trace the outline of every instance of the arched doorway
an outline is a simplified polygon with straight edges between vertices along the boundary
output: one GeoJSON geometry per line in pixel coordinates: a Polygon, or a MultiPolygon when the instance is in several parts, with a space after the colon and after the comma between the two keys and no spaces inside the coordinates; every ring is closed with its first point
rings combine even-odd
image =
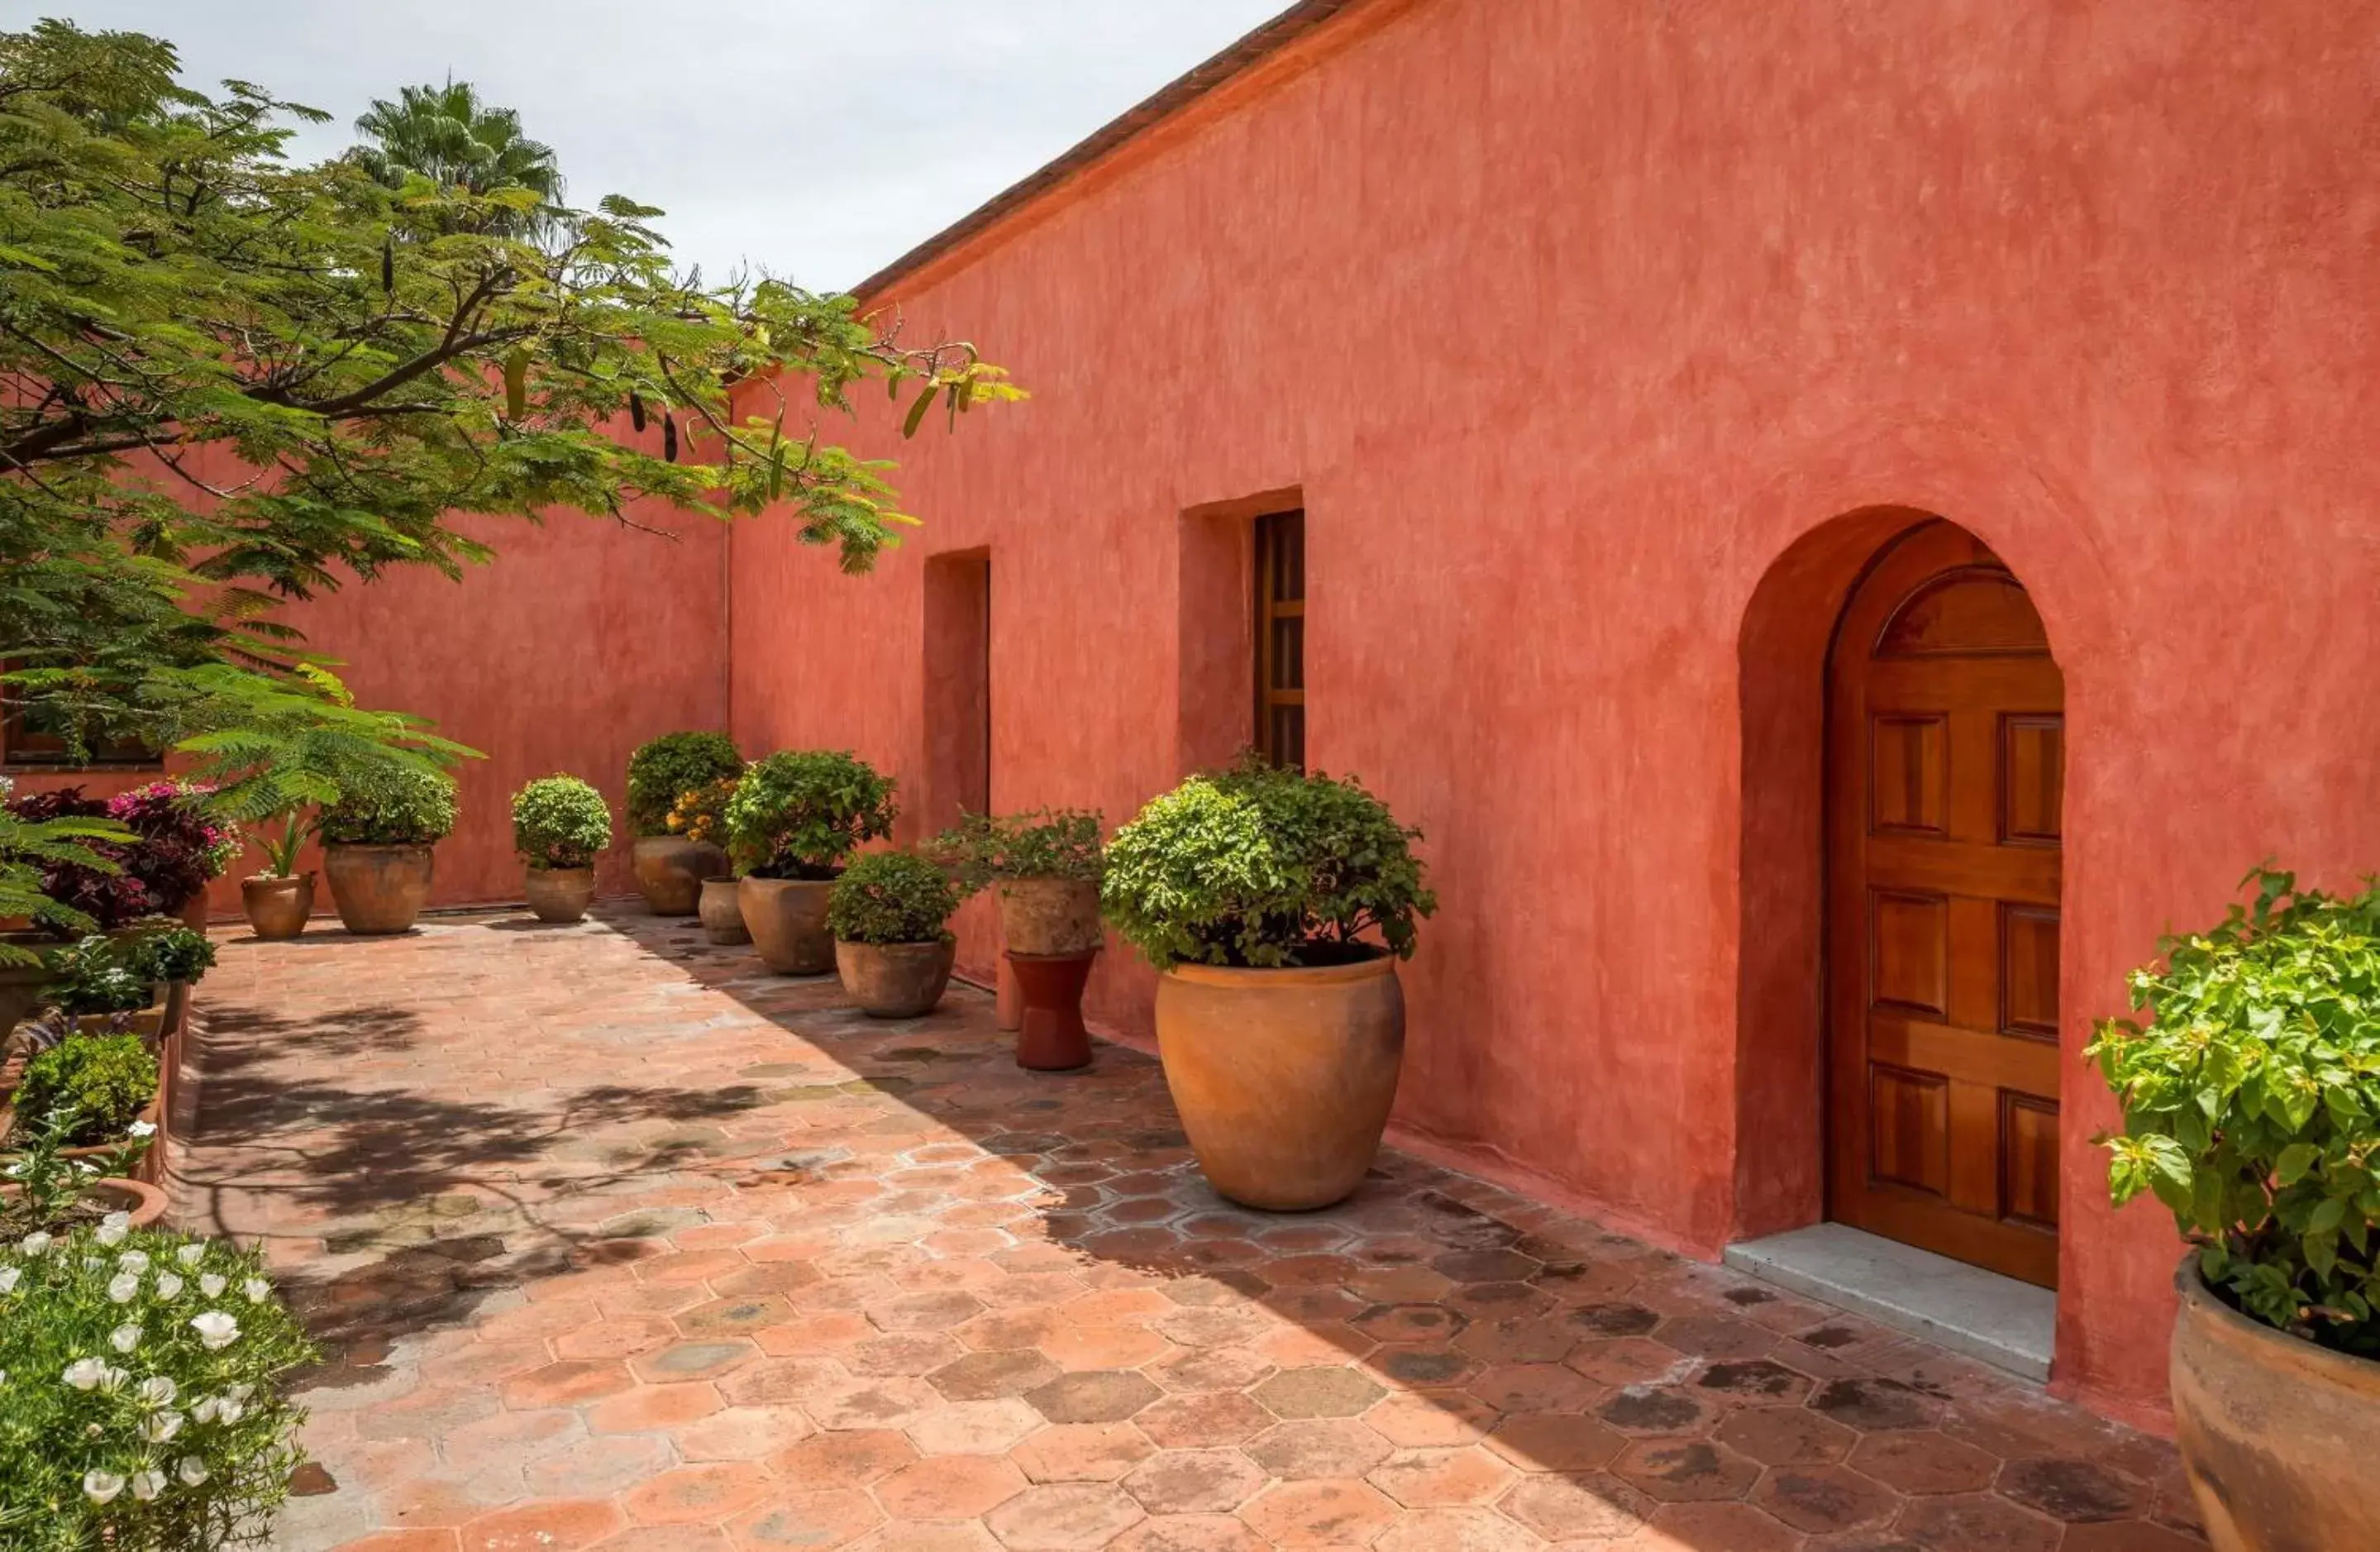
{"type": "Polygon", "coordinates": [[[1980,540],[1954,524],[1934,519],[1892,539],[1852,592],[1840,618],[1827,669],[1827,921],[1828,1214],[1840,1222],[2046,1287],[2056,1287],[2058,1249],[2058,972],[2064,692],[2044,627],[2020,582],[1980,540]]]}

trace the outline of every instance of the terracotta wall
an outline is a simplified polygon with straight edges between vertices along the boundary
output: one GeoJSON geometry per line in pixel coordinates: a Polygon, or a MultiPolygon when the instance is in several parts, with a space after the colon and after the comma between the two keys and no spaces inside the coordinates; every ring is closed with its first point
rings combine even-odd
{"type": "MultiPolygon", "coordinates": [[[[1696,1253],[1815,1211],[1815,662],[1873,508],[1943,513],[1986,539],[2031,587],[2068,678],[2065,1194],[2058,1384],[2106,1408],[2155,1420],[2175,1241],[2153,1210],[2110,1215],[2091,1137],[2113,1114],[2076,1053],[2163,928],[2211,920],[2246,867],[2273,856],[2337,885],[2380,862],[2380,719],[2371,680],[2380,550],[2370,413],[2380,394],[2379,6],[2283,0],[2247,9],[2153,0],[1719,6],[1650,0],[1376,0],[1220,104],[899,288],[913,330],[963,329],[1035,390],[1031,404],[885,448],[925,529],[875,577],[855,582],[765,526],[734,535],[734,727],[747,746],[852,746],[920,788],[929,745],[921,563],[950,550],[990,553],[993,805],[1098,804],[1117,821],[1176,779],[1245,684],[1206,524],[1241,497],[1294,490],[1308,509],[1310,752],[1322,768],[1357,774],[1422,827],[1443,906],[1414,965],[1403,1135],[1696,1253]]],[[[1093,991],[1099,1017],[1145,1033],[1150,977],[1111,950],[1093,991]]],[[[990,947],[978,912],[965,951],[979,972],[990,947]]]]}
{"type": "MultiPolygon", "coordinates": [[[[727,692],[723,605],[726,529],[713,520],[645,510],[636,519],[668,536],[557,511],[541,525],[514,519],[469,519],[464,526],[499,556],[455,582],[425,568],[392,573],[369,585],[353,584],[285,612],[314,651],[334,658],[360,705],[409,711],[434,720],[439,732],[485,753],[459,769],[462,825],[437,850],[433,906],[518,900],[523,866],[512,849],[509,795],[533,777],[566,771],[595,782],[613,806],[616,846],[601,860],[598,884],[604,893],[633,891],[625,820],[625,764],[638,742],[677,727],[723,728],[727,692]]],[[[102,796],[155,778],[155,774],[18,775],[25,790],[75,784],[102,796]]],[[[237,876],[262,864],[254,850],[210,892],[217,915],[238,916],[237,876]]]]}

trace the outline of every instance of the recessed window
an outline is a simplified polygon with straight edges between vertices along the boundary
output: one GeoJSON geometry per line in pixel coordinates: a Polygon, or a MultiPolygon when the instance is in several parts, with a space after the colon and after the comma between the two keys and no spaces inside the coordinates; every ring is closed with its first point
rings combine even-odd
{"type": "Polygon", "coordinates": [[[1255,524],[1255,654],[1256,683],[1254,747],[1274,764],[1297,769],[1305,768],[1306,721],[1305,677],[1305,513],[1301,509],[1260,517],[1255,524]]]}
{"type": "Polygon", "coordinates": [[[925,566],[926,802],[921,817],[930,832],[956,823],[962,813],[987,813],[990,807],[990,566],[988,552],[977,552],[931,556],[925,566]]]}

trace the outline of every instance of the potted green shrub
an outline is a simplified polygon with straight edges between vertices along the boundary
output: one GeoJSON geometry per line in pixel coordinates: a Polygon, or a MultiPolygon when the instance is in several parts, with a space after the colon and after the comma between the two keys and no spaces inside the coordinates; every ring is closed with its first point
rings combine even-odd
{"type": "Polygon", "coordinates": [[[137,1226],[127,1212],[78,1214],[62,1223],[26,1230],[16,1214],[0,1214],[0,1438],[41,1445],[0,1450],[0,1519],[13,1546],[178,1549],[198,1552],[254,1544],[266,1535],[303,1455],[296,1439],[304,1415],[285,1399],[289,1377],[320,1357],[268,1279],[259,1252],[137,1226]]]}
{"type": "Polygon", "coordinates": [[[1082,810],[1043,810],[1005,816],[969,815],[929,845],[929,854],[951,867],[959,885],[969,893],[991,886],[999,898],[1003,947],[1011,952],[1036,956],[1067,956],[1095,952],[1103,943],[1099,895],[1104,862],[1099,813],[1082,810]]]}
{"type": "Polygon", "coordinates": [[[681,731],[664,735],[639,747],[629,760],[626,812],[633,835],[635,875],[648,909],[659,915],[694,915],[704,880],[727,876],[727,855],[716,843],[673,831],[667,820],[682,795],[717,781],[739,777],[745,764],[732,739],[720,732],[681,731]]]}
{"type": "Polygon", "coordinates": [[[612,841],[611,813],[601,795],[590,783],[568,775],[556,775],[529,782],[513,796],[511,807],[516,849],[526,861],[525,895],[531,910],[540,921],[558,923],[582,921],[595,893],[594,862],[612,841]]]}
{"type": "Polygon", "coordinates": [[[871,1017],[893,1019],[921,1017],[938,1006],[952,974],[956,945],[946,925],[961,897],[940,868],[912,852],[884,851],[858,856],[832,886],[827,923],[833,935],[836,967],[844,991],[871,1017]]]}
{"type": "Polygon", "coordinates": [[[764,963],[778,974],[824,974],[835,967],[833,938],[826,922],[831,889],[846,858],[865,841],[888,835],[896,813],[892,783],[849,752],[805,751],[775,753],[747,770],[725,811],[730,853],[741,874],[737,895],[747,927],[764,963]]]}
{"type": "Polygon", "coordinates": [[[428,898],[433,877],[433,845],[452,832],[459,817],[455,785],[444,774],[409,764],[393,764],[371,772],[346,788],[340,800],[322,814],[319,826],[324,844],[324,869],[337,912],[349,933],[385,935],[410,930],[428,898]]]}
{"type": "Polygon", "coordinates": [[[2124,1133],[2109,1138],[2111,1194],[2119,1205],[2147,1192],[2168,1206],[2192,1249],[2177,1275],[2181,1304],[2171,1348],[2169,1382],[2180,1448],[2212,1544],[2220,1551],[2359,1552],[2380,1546],[2380,1477],[2370,1469],[2374,1441],[2380,1441],[2380,888],[2343,898],[2298,888],[2293,874],[2258,870],[2252,896],[2210,932],[2162,941],[2163,965],[2133,972],[2131,1003],[2151,1018],[2103,1021],[2089,1051],[2123,1106],[2124,1133]]]}
{"type": "Polygon", "coordinates": [[[1268,766],[1252,756],[1230,770],[1194,777],[1151,802],[1109,843],[1101,902],[1109,923],[1160,972],[1155,1016],[1164,1073],[1193,1148],[1208,1180],[1227,1198],[1265,1210],[1305,1211],[1340,1201],[1355,1188],[1376,1155],[1395,1096],[1403,1044],[1403,1000],[1394,967],[1415,948],[1416,921],[1436,908],[1410,844],[1417,836],[1357,783],[1268,766]]]}

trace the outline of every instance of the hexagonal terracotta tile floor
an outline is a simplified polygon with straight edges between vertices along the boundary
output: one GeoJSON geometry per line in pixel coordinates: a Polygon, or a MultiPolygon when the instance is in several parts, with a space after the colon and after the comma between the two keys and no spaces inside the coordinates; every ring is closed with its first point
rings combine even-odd
{"type": "Polygon", "coordinates": [[[578,927],[460,918],[377,942],[322,933],[279,947],[232,938],[206,988],[202,1129],[179,1163],[184,1208],[225,1230],[261,1240],[334,1359],[310,1381],[309,1469],[277,1545],[403,1552],[856,1547],[871,1552],[1239,1552],[1275,1547],[1465,1552],[1621,1547],[1710,1552],[2178,1552],[2200,1543],[2169,1450],[1962,1361],[1462,1177],[1391,1155],[1351,1204],[1293,1219],[1234,1210],[1202,1184],[1153,1061],[1114,1045],[1075,1076],[1021,1072],[981,994],[959,987],[931,1019],[879,1024],[843,1006],[833,982],[768,977],[747,950],[707,947],[693,926],[610,909],[578,927]]]}

